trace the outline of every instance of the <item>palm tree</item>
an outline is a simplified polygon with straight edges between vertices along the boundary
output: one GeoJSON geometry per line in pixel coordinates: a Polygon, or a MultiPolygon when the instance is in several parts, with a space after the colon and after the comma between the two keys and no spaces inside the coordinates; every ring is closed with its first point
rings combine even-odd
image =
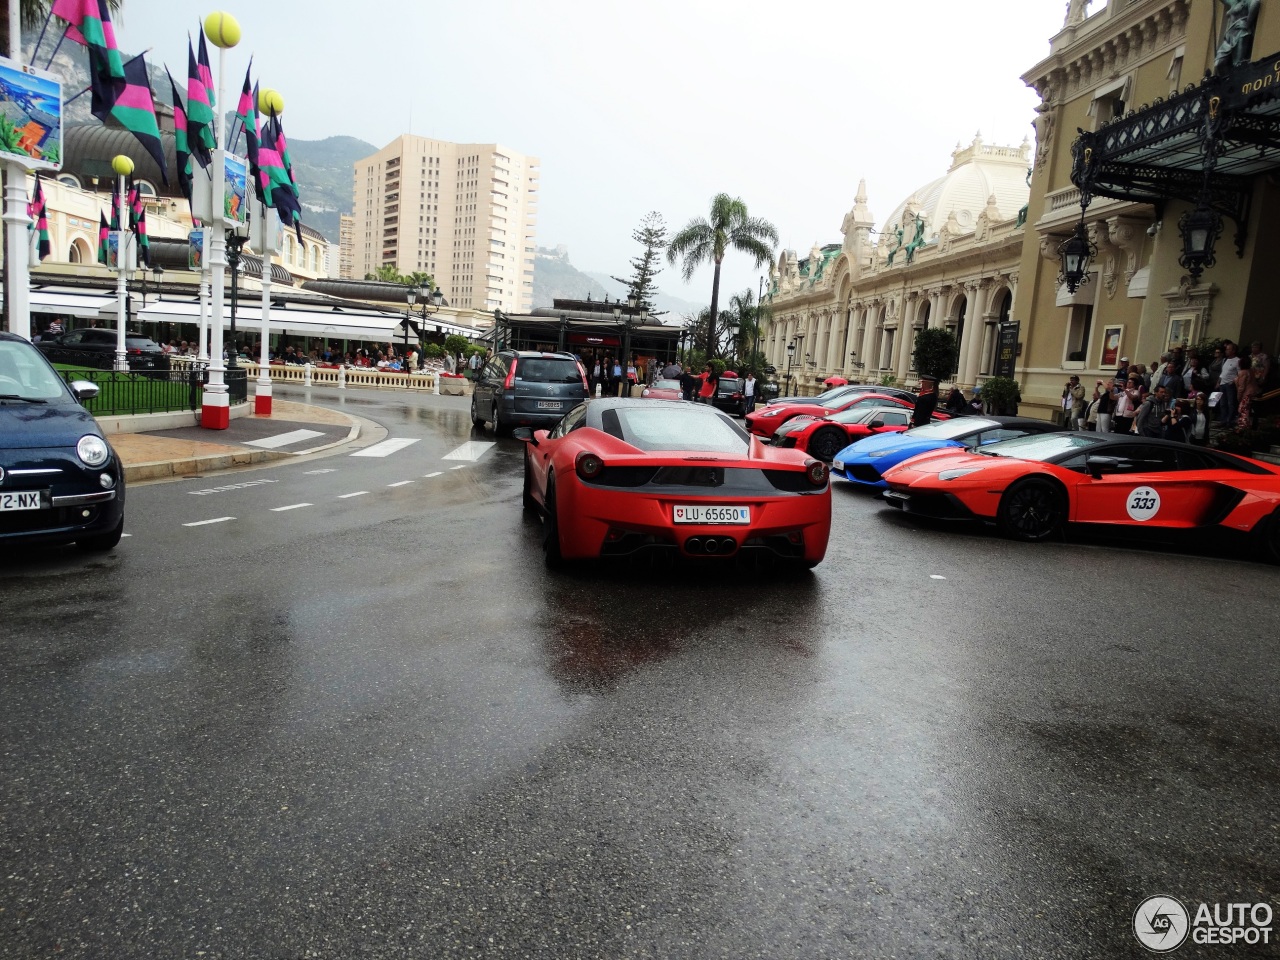
{"type": "Polygon", "coordinates": [[[708,357],[715,354],[715,325],[717,316],[721,265],[727,252],[732,249],[752,256],[758,269],[771,261],[778,238],[776,228],[766,220],[750,217],[745,202],[722,193],[713,197],[709,219],[694,218],[672,238],[667,253],[669,263],[674,264],[682,258],[682,274],[685,281],[689,281],[698,267],[709,262],[714,264],[713,283],[706,343],[708,357]]]}

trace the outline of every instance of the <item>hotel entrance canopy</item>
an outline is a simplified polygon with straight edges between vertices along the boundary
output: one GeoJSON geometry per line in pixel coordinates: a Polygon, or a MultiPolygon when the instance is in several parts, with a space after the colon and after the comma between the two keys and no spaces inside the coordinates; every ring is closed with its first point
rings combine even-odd
{"type": "Polygon", "coordinates": [[[1210,77],[1165,100],[1157,100],[1092,132],[1081,131],[1073,146],[1072,182],[1081,190],[1081,205],[1086,206],[1097,196],[1159,205],[1172,198],[1194,204],[1202,202],[1236,224],[1236,251],[1243,251],[1254,177],[1280,167],[1280,53],[1233,68],[1222,75],[1210,77]]]}

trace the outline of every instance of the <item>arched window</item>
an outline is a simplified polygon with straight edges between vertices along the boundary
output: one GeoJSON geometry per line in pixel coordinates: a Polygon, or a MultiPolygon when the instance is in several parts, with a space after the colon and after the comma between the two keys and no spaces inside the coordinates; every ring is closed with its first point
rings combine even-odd
{"type": "Polygon", "coordinates": [[[71,244],[68,253],[68,261],[71,263],[90,263],[94,261],[88,242],[82,238],[76,237],[71,244]]]}
{"type": "Polygon", "coordinates": [[[56,178],[59,183],[78,189],[82,186],[79,180],[75,175],[68,173],[61,173],[56,178]]]}
{"type": "Polygon", "coordinates": [[[144,179],[135,179],[134,183],[138,189],[140,196],[154,198],[158,196],[155,186],[150,182],[144,179]]]}

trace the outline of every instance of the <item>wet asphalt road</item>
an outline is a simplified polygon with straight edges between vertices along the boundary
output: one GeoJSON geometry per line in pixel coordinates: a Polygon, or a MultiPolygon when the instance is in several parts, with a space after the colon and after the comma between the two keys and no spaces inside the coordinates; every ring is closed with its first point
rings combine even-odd
{"type": "MultiPolygon", "coordinates": [[[[1276,900],[1280,843],[1280,570],[1262,565],[1079,541],[1024,547],[984,533],[916,525],[847,488],[837,488],[832,551],[814,574],[792,579],[543,570],[537,522],[521,517],[519,442],[504,439],[474,462],[441,459],[473,435],[464,400],[348,391],[344,407],[415,443],[383,459],[336,456],[130,489],[126,539],[111,557],[90,559],[60,549],[0,560],[0,957],[1072,958],[1145,956],[1129,929],[1134,906],[1156,892],[1194,902],[1276,900]]],[[[1265,956],[1277,949],[1187,945],[1176,956],[1265,956]]]]}

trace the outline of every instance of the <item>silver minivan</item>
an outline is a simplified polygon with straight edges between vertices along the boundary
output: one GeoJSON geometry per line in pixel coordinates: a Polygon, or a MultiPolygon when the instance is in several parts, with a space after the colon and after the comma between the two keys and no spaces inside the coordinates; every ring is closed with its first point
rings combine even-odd
{"type": "Polygon", "coordinates": [[[483,366],[474,385],[470,417],[476,426],[483,426],[486,421],[492,423],[495,434],[504,435],[516,427],[527,426],[537,429],[553,427],[563,415],[589,397],[587,373],[581,362],[573,354],[510,350],[498,353],[483,366]]]}

